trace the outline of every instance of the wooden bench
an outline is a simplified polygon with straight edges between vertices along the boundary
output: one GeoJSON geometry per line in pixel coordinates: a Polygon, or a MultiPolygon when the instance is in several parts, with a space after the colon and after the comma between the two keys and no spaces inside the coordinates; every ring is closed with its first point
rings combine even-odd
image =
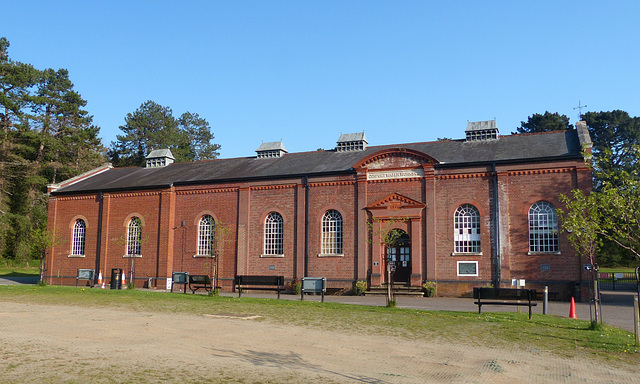
{"type": "Polygon", "coordinates": [[[284,290],[284,276],[257,276],[237,275],[235,278],[235,285],[240,297],[241,297],[242,290],[248,289],[263,290],[273,290],[277,291],[278,299],[280,299],[280,291],[284,290]]]}
{"type": "Polygon", "coordinates": [[[198,289],[203,288],[206,292],[211,292],[212,288],[212,285],[210,277],[206,275],[188,275],[189,284],[189,288],[194,295],[198,289]]]}
{"type": "Polygon", "coordinates": [[[495,288],[474,287],[474,299],[478,300],[473,303],[478,305],[478,312],[480,315],[482,305],[504,305],[529,306],[529,320],[532,316],[532,307],[538,305],[535,301],[536,297],[536,290],[532,289],[495,288]]]}

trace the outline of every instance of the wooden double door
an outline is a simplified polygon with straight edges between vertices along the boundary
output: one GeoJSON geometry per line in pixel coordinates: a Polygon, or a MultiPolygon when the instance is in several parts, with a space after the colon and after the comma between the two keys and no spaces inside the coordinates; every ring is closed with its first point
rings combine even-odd
{"type": "Polygon", "coordinates": [[[410,238],[408,234],[402,230],[398,230],[399,232],[397,239],[391,246],[387,248],[387,261],[391,266],[391,275],[393,282],[402,283],[406,283],[410,282],[412,268],[411,267],[411,249],[410,238]]]}

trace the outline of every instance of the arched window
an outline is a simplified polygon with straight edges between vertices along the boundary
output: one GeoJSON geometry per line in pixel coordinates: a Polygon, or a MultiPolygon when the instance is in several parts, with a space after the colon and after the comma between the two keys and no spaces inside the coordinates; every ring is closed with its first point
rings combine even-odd
{"type": "Polygon", "coordinates": [[[283,218],[278,212],[271,212],[266,216],[264,227],[264,255],[283,255],[283,218]]]}
{"type": "Polygon", "coordinates": [[[126,248],[127,255],[141,255],[141,238],[142,234],[141,230],[142,224],[141,220],[137,217],[133,217],[130,221],[128,225],[127,232],[127,243],[126,248]]]}
{"type": "Polygon", "coordinates": [[[529,223],[529,252],[559,252],[558,239],[558,220],[555,207],[550,203],[546,201],[539,201],[532,205],[529,211],[528,219],[529,223]]]}
{"type": "Polygon", "coordinates": [[[342,216],[337,210],[329,210],[324,215],[322,219],[322,235],[321,254],[342,254],[342,237],[343,233],[342,216]]]}
{"type": "Polygon", "coordinates": [[[197,255],[202,255],[211,256],[213,250],[215,230],[215,222],[212,216],[208,215],[204,215],[200,220],[198,228],[198,234],[197,255]]]}
{"type": "Polygon", "coordinates": [[[463,204],[455,211],[454,218],[454,253],[481,253],[480,223],[480,215],[478,209],[472,205],[468,204],[463,204]]]}
{"type": "Polygon", "coordinates": [[[75,223],[73,229],[72,246],[72,250],[71,255],[85,255],[85,246],[86,226],[85,222],[81,219],[77,219],[75,223]]]}

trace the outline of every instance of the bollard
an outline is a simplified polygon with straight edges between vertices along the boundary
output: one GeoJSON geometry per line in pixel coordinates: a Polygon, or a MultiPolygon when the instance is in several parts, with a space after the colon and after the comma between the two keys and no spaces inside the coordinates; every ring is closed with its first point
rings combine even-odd
{"type": "Polygon", "coordinates": [[[543,314],[546,315],[547,315],[548,305],[548,286],[546,286],[544,287],[543,304],[543,314]]]}
{"type": "Polygon", "coordinates": [[[634,326],[635,340],[635,344],[636,346],[640,346],[640,333],[639,326],[640,328],[639,319],[639,310],[638,295],[634,295],[634,326]]]}

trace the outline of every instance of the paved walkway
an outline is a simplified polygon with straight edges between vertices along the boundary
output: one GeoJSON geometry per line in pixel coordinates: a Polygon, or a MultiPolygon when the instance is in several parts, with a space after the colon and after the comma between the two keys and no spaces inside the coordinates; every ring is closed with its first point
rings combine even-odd
{"type": "MultiPolygon", "coordinates": [[[[622,328],[630,332],[634,331],[633,297],[636,292],[608,291],[601,294],[602,302],[602,318],[605,323],[622,328]]],[[[397,307],[427,310],[437,310],[477,312],[478,308],[474,303],[474,299],[468,298],[433,298],[402,296],[396,296],[397,307]]],[[[325,302],[334,302],[338,303],[382,306],[386,305],[386,298],[382,296],[325,296],[325,302]]],[[[549,301],[547,314],[565,317],[569,316],[570,302],[549,301]]],[[[588,303],[576,303],[576,314],[578,319],[590,321],[593,314],[593,310],[588,303]]],[[[483,307],[483,312],[517,312],[517,306],[494,306],[488,305],[483,307]]],[[[275,294],[249,293],[242,294],[243,297],[270,298],[276,298],[275,294]]],[[[280,298],[288,300],[299,300],[301,296],[284,294],[280,298]]],[[[542,302],[538,302],[537,306],[533,308],[533,313],[543,314],[542,302]]],[[[307,295],[304,300],[321,301],[321,296],[307,295]]],[[[223,292],[222,296],[237,297],[236,293],[223,292]]],[[[521,307],[522,312],[528,311],[527,307],[521,307]]]]}
{"type": "MultiPolygon", "coordinates": [[[[622,328],[630,332],[634,331],[633,297],[636,292],[614,291],[606,291],[601,293],[602,303],[602,318],[605,323],[622,328]]],[[[433,298],[396,296],[397,307],[427,310],[440,310],[477,312],[477,307],[470,298],[433,298]]],[[[382,306],[386,305],[386,298],[382,296],[325,296],[325,301],[349,304],[370,305],[382,306]]],[[[549,301],[548,314],[557,316],[568,317],[570,308],[570,303],[566,302],[549,301]]],[[[592,320],[593,310],[588,303],[576,303],[576,313],[579,320],[592,320]]],[[[33,284],[37,283],[38,278],[24,278],[0,278],[0,285],[13,284],[33,284]]],[[[483,312],[517,312],[517,306],[494,306],[488,305],[483,307],[483,312]]],[[[246,292],[242,297],[275,298],[276,294],[265,294],[246,292]]],[[[301,296],[286,294],[282,294],[281,298],[287,300],[299,300],[301,296]]],[[[542,302],[538,302],[538,306],[533,309],[534,313],[543,314],[542,302]]],[[[320,301],[320,296],[306,295],[305,300],[320,301]]],[[[237,297],[236,293],[223,292],[222,296],[237,297]]],[[[522,307],[521,311],[527,311],[527,307],[522,307]]]]}

